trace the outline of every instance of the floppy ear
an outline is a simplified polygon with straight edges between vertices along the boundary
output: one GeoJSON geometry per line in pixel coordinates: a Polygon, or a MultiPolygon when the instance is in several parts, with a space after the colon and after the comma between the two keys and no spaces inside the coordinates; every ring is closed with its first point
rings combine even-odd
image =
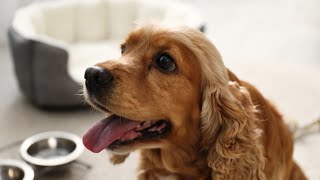
{"type": "Polygon", "coordinates": [[[207,81],[203,88],[203,102],[201,114],[201,123],[202,145],[208,153],[207,159],[209,168],[212,168],[212,179],[266,179],[263,171],[264,167],[264,160],[262,146],[259,141],[261,131],[257,126],[256,110],[252,103],[250,95],[245,87],[241,87],[235,82],[230,82],[224,87],[218,87],[207,81]]]}
{"type": "Polygon", "coordinates": [[[266,179],[263,172],[264,166],[264,160],[262,146],[259,139],[261,132],[257,126],[257,120],[255,115],[256,111],[252,103],[250,95],[245,87],[239,87],[235,82],[228,83],[229,79],[227,70],[223,63],[221,55],[212,43],[201,33],[192,29],[184,27],[175,32],[173,38],[185,45],[195,56],[200,65],[202,76],[202,96],[201,119],[201,147],[203,147],[203,151],[208,153],[207,161],[210,168],[212,168],[212,179],[266,179]]]}

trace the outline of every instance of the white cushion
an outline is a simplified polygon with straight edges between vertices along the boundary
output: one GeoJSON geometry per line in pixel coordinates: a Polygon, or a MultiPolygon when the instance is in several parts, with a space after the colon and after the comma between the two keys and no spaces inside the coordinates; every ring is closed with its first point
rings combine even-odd
{"type": "Polygon", "coordinates": [[[110,1],[109,2],[108,15],[109,19],[110,37],[114,39],[123,39],[129,31],[133,29],[135,20],[136,20],[137,16],[137,11],[138,1],[124,0],[112,0],[110,1]]]}
{"type": "Polygon", "coordinates": [[[107,6],[107,3],[103,1],[84,1],[83,3],[79,3],[79,4],[77,8],[75,19],[76,18],[75,22],[76,32],[76,38],[77,40],[86,41],[100,41],[107,38],[109,33],[108,22],[108,18],[107,14],[109,10],[107,6]]]}
{"type": "Polygon", "coordinates": [[[167,5],[161,1],[152,1],[152,3],[143,3],[139,4],[138,9],[138,18],[136,19],[142,19],[147,20],[151,19],[153,20],[157,20],[162,21],[165,16],[165,14],[167,10],[167,5]]]}
{"type": "Polygon", "coordinates": [[[44,18],[45,28],[45,35],[46,35],[55,39],[58,39],[67,42],[73,42],[75,39],[75,29],[78,27],[75,27],[75,15],[76,7],[74,3],[66,1],[67,2],[58,2],[53,4],[49,4],[46,6],[42,6],[42,7],[41,11],[44,18]]]}
{"type": "Polygon", "coordinates": [[[93,42],[95,43],[85,42],[81,42],[74,44],[68,48],[68,53],[69,51],[68,71],[71,77],[77,82],[83,83],[84,79],[83,77],[85,72],[86,68],[94,65],[100,62],[107,61],[107,60],[119,58],[121,54],[120,49],[120,43],[119,41],[107,40],[108,41],[93,42]]]}
{"type": "Polygon", "coordinates": [[[124,39],[128,32],[132,30],[137,20],[146,20],[153,19],[161,21],[168,21],[181,24],[185,24],[197,28],[203,24],[196,10],[191,7],[179,2],[168,0],[155,1],[151,0],[56,0],[54,1],[47,1],[36,3],[20,9],[16,12],[13,21],[13,28],[22,35],[26,37],[54,45],[65,49],[69,52],[68,67],[69,74],[72,78],[79,83],[83,81],[83,75],[86,68],[104,60],[120,56],[119,49],[119,45],[124,39]]]}

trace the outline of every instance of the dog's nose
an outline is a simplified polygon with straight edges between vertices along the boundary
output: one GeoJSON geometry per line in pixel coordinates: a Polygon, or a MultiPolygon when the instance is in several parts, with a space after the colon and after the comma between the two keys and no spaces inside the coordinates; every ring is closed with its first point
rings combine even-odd
{"type": "Polygon", "coordinates": [[[90,67],[86,69],[84,77],[86,81],[86,86],[89,91],[96,90],[98,90],[103,87],[110,87],[110,86],[114,80],[114,78],[111,72],[105,69],[100,67],[94,66],[95,67],[90,67]]]}

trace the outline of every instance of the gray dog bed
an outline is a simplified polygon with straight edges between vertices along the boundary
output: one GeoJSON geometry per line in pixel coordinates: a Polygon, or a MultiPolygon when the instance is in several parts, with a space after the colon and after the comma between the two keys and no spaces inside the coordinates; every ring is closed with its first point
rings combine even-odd
{"type": "Polygon", "coordinates": [[[26,97],[34,104],[41,107],[74,107],[82,105],[82,97],[76,94],[81,93],[81,84],[83,84],[83,75],[86,68],[104,60],[115,58],[120,56],[119,45],[123,40],[128,32],[134,28],[134,21],[139,20],[154,19],[160,21],[168,21],[172,23],[184,24],[204,30],[204,24],[199,16],[197,11],[190,6],[168,0],[163,0],[160,2],[145,0],[140,0],[136,1],[132,0],[80,0],[69,1],[60,0],[33,4],[20,9],[16,12],[11,26],[8,33],[11,50],[16,74],[21,90],[26,97]]]}

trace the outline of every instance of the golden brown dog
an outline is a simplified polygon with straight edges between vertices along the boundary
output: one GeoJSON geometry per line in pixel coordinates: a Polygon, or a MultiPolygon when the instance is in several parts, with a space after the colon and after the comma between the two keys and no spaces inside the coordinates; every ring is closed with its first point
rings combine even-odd
{"type": "Polygon", "coordinates": [[[122,55],[119,59],[102,62],[93,67],[87,69],[85,76],[86,82],[84,94],[86,99],[92,106],[101,111],[112,115],[99,122],[85,134],[83,140],[86,147],[93,152],[99,152],[105,148],[115,154],[111,160],[115,163],[122,163],[130,152],[140,149],[142,158],[140,166],[139,179],[157,179],[161,177],[170,177],[174,179],[194,179],[198,180],[213,179],[244,180],[255,179],[284,180],[307,179],[293,159],[293,139],[280,114],[270,102],[263,97],[253,86],[239,79],[224,66],[221,56],[215,47],[202,33],[197,30],[186,27],[167,28],[159,25],[145,25],[130,33],[125,42],[121,45],[122,55]]]}

